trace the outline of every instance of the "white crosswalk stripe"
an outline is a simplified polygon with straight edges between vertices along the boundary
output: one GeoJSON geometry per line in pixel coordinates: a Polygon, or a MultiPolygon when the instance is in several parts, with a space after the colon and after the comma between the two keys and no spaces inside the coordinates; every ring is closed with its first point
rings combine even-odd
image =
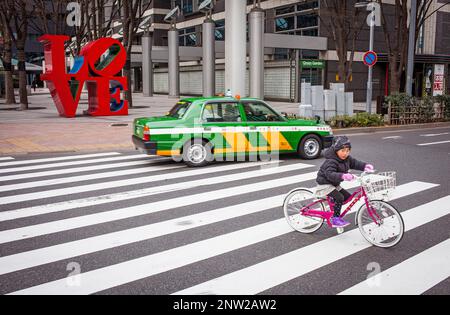
{"type": "MultiPolygon", "coordinates": [[[[192,262],[201,260],[278,236],[291,232],[291,230],[284,218],[246,229],[196,243],[184,246],[182,252],[170,252],[156,254],[162,257],[162,261],[156,259],[153,255],[139,259],[137,261],[138,266],[133,265],[134,262],[126,263],[119,269],[113,267],[112,273],[117,275],[120,271],[122,281],[128,279],[129,281],[123,282],[121,284],[135,280],[136,274],[129,280],[129,270],[137,270],[142,271],[140,261],[146,261],[142,264],[148,266],[152,262],[158,266],[163,266],[167,268],[172,265],[168,262],[174,257],[181,257],[176,260],[176,266],[167,270],[176,268],[192,262]],[[213,249],[220,250],[219,254],[211,249],[213,249]],[[181,264],[184,260],[185,264],[181,264]]],[[[145,232],[150,236],[155,234],[151,227],[143,227],[135,230],[128,230],[124,232],[116,232],[114,236],[110,235],[105,235],[80,241],[54,246],[47,249],[37,250],[0,258],[0,274],[2,274],[31,267],[36,263],[42,264],[67,258],[85,254],[93,250],[97,251],[101,250],[114,246],[119,246],[141,240],[146,239],[145,232]]],[[[144,273],[138,279],[149,276],[155,273],[150,274],[144,273]]],[[[147,268],[153,272],[157,268],[147,268]]],[[[103,275],[99,275],[103,279],[103,275]]]]}
{"type": "MultiPolygon", "coordinates": [[[[142,184],[146,184],[176,178],[192,175],[196,175],[209,172],[209,169],[198,170],[187,171],[183,174],[165,174],[152,176],[148,176],[131,179],[119,180],[111,182],[104,182],[97,184],[93,184],[49,190],[42,192],[36,192],[4,197],[0,197],[0,204],[6,204],[15,203],[19,200],[22,202],[27,201],[60,196],[64,196],[70,194],[89,192],[111,188],[142,184]]],[[[301,164],[297,164],[293,166],[287,166],[286,169],[292,170],[310,167],[309,165],[301,164]]],[[[239,175],[234,175],[230,177],[231,181],[239,175]]],[[[283,167],[282,167],[274,172],[281,172],[283,167]]],[[[207,184],[211,184],[211,180],[207,179],[207,184]]],[[[222,168],[231,167],[227,165],[222,168]]],[[[184,166],[176,166],[180,168],[184,166]]],[[[244,173],[244,178],[246,177],[244,173]]]]}
{"type": "Polygon", "coordinates": [[[7,161],[14,160],[14,158],[12,157],[0,157],[0,161],[7,161]]]}
{"type": "MultiPolygon", "coordinates": [[[[154,195],[160,193],[173,191],[190,188],[202,185],[210,185],[217,184],[260,176],[268,175],[284,171],[300,170],[309,167],[307,164],[297,164],[278,168],[271,168],[239,174],[229,175],[192,181],[187,184],[181,183],[169,185],[165,185],[134,191],[129,191],[90,198],[74,200],[59,203],[33,207],[0,213],[0,222],[30,216],[41,214],[45,214],[83,207],[97,205],[119,201],[154,195]]],[[[160,175],[138,179],[130,182],[134,184],[140,182],[144,182],[148,183],[170,179],[176,179],[189,176],[207,174],[213,172],[227,171],[256,166],[264,167],[273,164],[277,165],[277,162],[259,164],[251,163],[218,166],[213,168],[207,168],[171,174],[160,175]]],[[[261,190],[271,188],[267,184],[265,185],[254,185],[246,187],[252,189],[255,187],[261,190]]],[[[110,186],[118,187],[116,182],[110,186]]],[[[316,174],[312,174],[307,178],[310,179],[316,174]]],[[[205,194],[205,199],[207,202],[208,194],[205,194]]],[[[100,184],[101,189],[107,187],[100,184]]]]}
{"type": "MultiPolygon", "coordinates": [[[[147,237],[147,238],[165,235],[154,233],[159,230],[163,231],[167,234],[198,226],[212,223],[270,209],[282,205],[285,195],[280,195],[272,197],[245,203],[206,212],[196,215],[163,222],[163,224],[157,224],[151,227],[148,226],[134,230],[129,230],[126,232],[135,235],[143,235],[149,230],[152,236],[147,237]],[[181,225],[182,222],[191,222],[188,226],[181,225]],[[162,225],[161,229],[155,228],[162,225]],[[193,222],[198,222],[195,226],[193,222]]],[[[52,222],[10,230],[0,231],[0,244],[47,234],[114,221],[127,218],[134,216],[152,213],[155,211],[162,211],[166,208],[159,208],[153,204],[140,206],[139,209],[147,207],[153,209],[145,213],[141,211],[136,212],[135,208],[128,208],[104,212],[100,214],[90,215],[52,222]]],[[[393,200],[438,186],[434,184],[418,182],[414,182],[399,186],[392,197],[393,200]]],[[[352,211],[356,211],[364,202],[360,200],[354,207],[352,211]]],[[[348,189],[355,188],[357,184],[342,185],[348,189]]],[[[126,238],[121,235],[116,238],[123,240],[126,238]]],[[[178,201],[177,204],[185,205],[185,203],[178,201]]],[[[216,193],[222,198],[218,190],[216,193]]],[[[195,200],[190,202],[195,205],[195,200]]]]}
{"type": "Polygon", "coordinates": [[[450,239],[449,239],[408,259],[405,261],[375,276],[377,281],[366,281],[356,285],[340,293],[342,295],[413,295],[419,295],[430,289],[439,283],[450,277],[450,239]]]}
{"type": "MultiPolygon", "coordinates": [[[[5,175],[0,177],[0,182],[18,180],[50,176],[64,175],[67,174],[86,172],[93,171],[97,171],[116,168],[127,167],[139,166],[146,165],[153,163],[157,163],[172,160],[169,158],[160,158],[144,159],[140,156],[135,157],[140,160],[140,161],[109,164],[89,166],[85,167],[71,168],[65,169],[61,169],[50,171],[37,172],[21,174],[17,175],[5,175]]],[[[132,158],[128,159],[132,161],[132,158]]]]}
{"type": "MultiPolygon", "coordinates": [[[[205,168],[190,169],[181,164],[175,164],[169,159],[111,152],[103,154],[90,154],[0,163],[1,181],[0,192],[18,192],[11,196],[0,197],[0,205],[10,205],[0,211],[0,291],[7,294],[90,294],[122,286],[126,287],[132,282],[169,272],[240,250],[244,252],[253,246],[268,243],[273,239],[293,233],[283,216],[282,205],[285,195],[294,187],[311,186],[317,175],[317,167],[312,164],[289,161],[222,163],[205,168]],[[77,260],[115,250],[143,246],[141,242],[177,239],[179,233],[194,234],[200,229],[213,229],[214,224],[223,224],[228,227],[226,231],[210,237],[203,235],[198,239],[181,243],[142,255],[118,258],[97,269],[81,272],[82,285],[73,287],[64,274],[47,280],[38,271],[71,259],[77,260]],[[16,283],[16,289],[10,290],[1,283],[24,272],[30,273],[32,285],[16,283]],[[255,216],[266,219],[237,228],[232,223],[255,216]],[[157,215],[163,218],[139,224],[140,217],[157,215]],[[189,209],[184,215],[175,216],[179,207],[189,209]],[[121,220],[127,220],[124,228],[112,228],[121,220]],[[66,196],[66,200],[54,203],[49,198],[66,196]],[[135,178],[116,180],[120,176],[124,176],[139,175],[135,178]],[[28,207],[16,208],[17,201],[23,202],[28,207]],[[77,193],[91,194],[86,198],[75,197],[77,193]],[[147,185],[151,186],[135,189],[137,185],[147,185]],[[277,215],[267,220],[266,214],[277,215]],[[165,174],[151,174],[159,170],[165,174]],[[54,190],[54,184],[63,186],[54,190]],[[172,193],[170,197],[163,197],[168,192],[172,193]],[[74,187],[64,187],[65,183],[74,187]],[[90,232],[83,234],[90,227],[90,232]]],[[[220,276],[212,276],[193,283],[192,287],[177,287],[175,294],[257,294],[372,247],[361,235],[357,228],[340,235],[333,236],[279,256],[274,255],[269,259],[220,276]],[[297,268],[285,268],[294,264],[297,268]]],[[[435,269],[445,264],[450,265],[450,255],[438,255],[443,252],[449,252],[449,241],[436,245],[380,273],[381,288],[368,287],[366,282],[355,283],[341,294],[360,294],[395,293],[420,294],[446,279],[450,273],[448,268],[435,269]],[[415,281],[416,268],[421,268],[419,279],[428,277],[428,281],[415,281]]],[[[424,204],[414,206],[402,213],[408,232],[436,220],[442,219],[450,214],[450,195],[424,204]]],[[[392,201],[437,189],[438,184],[412,180],[398,186],[391,196],[392,201]]],[[[349,190],[359,187],[356,182],[344,182],[342,187],[349,190]]],[[[360,200],[350,213],[355,212],[364,202],[360,200]]]]}
{"type": "MultiPolygon", "coordinates": [[[[116,171],[76,176],[55,179],[36,181],[31,182],[0,186],[0,192],[15,191],[22,189],[29,189],[31,188],[65,184],[85,181],[96,180],[114,177],[134,175],[137,174],[145,174],[153,172],[172,170],[182,168],[184,168],[184,165],[171,165],[153,166],[149,167],[143,167],[135,169],[116,171]]],[[[151,165],[153,161],[146,161],[147,166],[151,165]]]]}
{"type": "MultiPolygon", "coordinates": [[[[191,295],[203,294],[226,295],[243,295],[256,294],[293,279],[312,271],[370,247],[371,245],[363,240],[358,229],[354,229],[341,235],[333,237],[306,247],[243,269],[178,292],[175,294],[191,295]],[[297,266],[294,268],[286,268],[286,266],[297,266]]],[[[422,225],[444,216],[450,214],[450,195],[435,201],[409,210],[402,213],[405,223],[406,231],[414,229],[422,225]],[[428,211],[427,216],[422,215],[426,211],[428,211]]]]}
{"type": "Polygon", "coordinates": [[[81,165],[92,163],[98,163],[113,162],[125,160],[142,159],[150,159],[144,155],[135,155],[131,156],[121,155],[118,153],[112,157],[97,159],[90,159],[78,161],[65,162],[57,163],[49,163],[41,165],[26,166],[14,167],[13,168],[9,167],[0,169],[0,174],[10,173],[15,172],[20,172],[37,170],[53,168],[70,166],[81,165]]]}
{"type": "Polygon", "coordinates": [[[8,162],[4,163],[0,163],[0,167],[7,167],[20,165],[24,165],[42,163],[55,162],[59,161],[74,160],[80,159],[95,158],[109,156],[116,156],[121,154],[117,152],[108,152],[106,153],[87,154],[81,155],[77,155],[60,157],[50,158],[38,159],[24,160],[8,162]]]}

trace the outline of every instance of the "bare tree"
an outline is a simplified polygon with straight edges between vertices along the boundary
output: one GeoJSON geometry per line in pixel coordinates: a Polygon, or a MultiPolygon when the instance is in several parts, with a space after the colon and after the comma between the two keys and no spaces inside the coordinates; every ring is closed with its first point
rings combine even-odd
{"type": "Polygon", "coordinates": [[[5,104],[15,104],[14,88],[13,73],[14,68],[12,65],[12,49],[13,43],[12,34],[9,27],[11,20],[11,15],[9,15],[6,9],[5,3],[1,2],[0,5],[0,30],[2,34],[3,40],[3,50],[0,56],[3,64],[5,76],[5,104]]]}
{"type": "MultiPolygon", "coordinates": [[[[385,3],[381,0],[377,0],[381,7],[381,17],[385,40],[388,52],[390,79],[389,84],[391,93],[399,93],[401,90],[401,79],[406,66],[408,55],[409,29],[409,18],[411,14],[410,5],[408,0],[395,0],[395,4],[392,8],[392,5],[385,3]],[[388,21],[387,11],[388,7],[394,10],[393,19],[393,24],[391,25],[388,21]]],[[[416,23],[417,27],[415,32],[416,42],[421,29],[424,25],[426,20],[430,17],[430,12],[433,4],[433,0],[418,0],[416,23]]]]}
{"type": "Polygon", "coordinates": [[[348,84],[351,80],[353,72],[353,65],[356,48],[356,42],[363,27],[365,19],[361,19],[361,11],[355,8],[352,1],[330,0],[323,0],[319,15],[321,20],[321,26],[324,26],[332,37],[336,46],[336,51],[338,58],[338,73],[340,81],[348,84]]]}
{"type": "Polygon", "coordinates": [[[22,110],[28,110],[27,80],[26,69],[26,57],[25,48],[28,31],[28,21],[33,12],[29,10],[25,0],[8,0],[4,1],[9,5],[10,12],[13,17],[12,21],[15,29],[16,36],[12,36],[12,38],[17,50],[18,69],[19,79],[19,86],[20,108],[22,110]]]}

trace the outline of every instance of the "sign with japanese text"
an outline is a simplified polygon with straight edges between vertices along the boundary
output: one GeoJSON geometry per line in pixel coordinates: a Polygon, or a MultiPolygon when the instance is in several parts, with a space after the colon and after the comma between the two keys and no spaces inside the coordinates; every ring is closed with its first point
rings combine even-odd
{"type": "Polygon", "coordinates": [[[433,92],[433,96],[437,96],[445,94],[444,93],[444,88],[445,90],[444,83],[445,69],[445,65],[435,65],[434,74],[433,92]]]}

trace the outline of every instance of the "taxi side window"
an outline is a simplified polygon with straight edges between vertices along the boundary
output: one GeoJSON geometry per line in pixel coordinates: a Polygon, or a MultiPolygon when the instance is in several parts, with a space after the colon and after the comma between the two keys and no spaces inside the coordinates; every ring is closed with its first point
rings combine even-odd
{"type": "Polygon", "coordinates": [[[286,121],[274,111],[266,105],[262,103],[252,103],[248,102],[243,104],[247,119],[247,121],[256,122],[268,122],[272,121],[279,122],[286,121]]]}
{"type": "Polygon", "coordinates": [[[202,120],[206,122],[241,122],[241,116],[239,110],[238,103],[209,103],[205,105],[202,116],[202,120]]]}

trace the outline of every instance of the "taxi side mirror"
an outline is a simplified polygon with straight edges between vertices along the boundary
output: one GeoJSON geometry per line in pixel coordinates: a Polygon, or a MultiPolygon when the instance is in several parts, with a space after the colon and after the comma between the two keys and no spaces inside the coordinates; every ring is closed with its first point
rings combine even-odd
{"type": "Polygon", "coordinates": [[[315,116],[316,122],[318,125],[321,121],[321,117],[318,115],[315,116]]]}

